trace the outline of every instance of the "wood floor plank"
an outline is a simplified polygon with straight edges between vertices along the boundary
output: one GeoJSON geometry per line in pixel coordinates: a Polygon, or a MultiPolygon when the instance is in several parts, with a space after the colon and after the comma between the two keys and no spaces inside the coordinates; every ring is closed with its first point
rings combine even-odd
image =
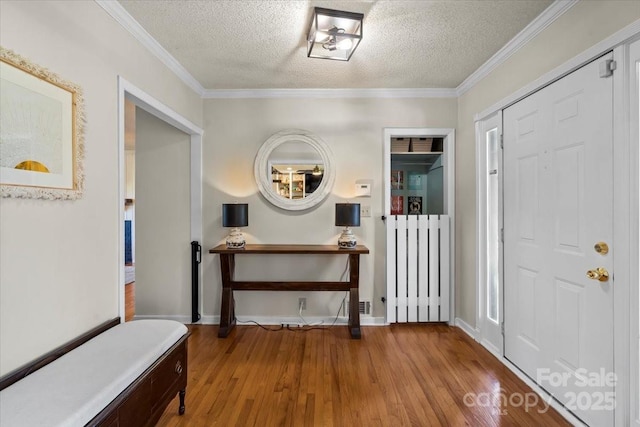
{"type": "Polygon", "coordinates": [[[189,379],[186,396],[186,412],[182,417],[177,414],[177,399],[170,404],[159,422],[158,426],[328,426],[559,426],[570,425],[540,399],[537,405],[527,408],[516,400],[509,402],[509,396],[533,396],[533,391],[481,346],[458,329],[441,324],[410,324],[381,327],[364,327],[362,340],[351,340],[347,328],[338,326],[332,329],[267,331],[256,326],[237,326],[225,340],[217,338],[217,326],[189,325],[192,334],[189,340],[189,379]]]}

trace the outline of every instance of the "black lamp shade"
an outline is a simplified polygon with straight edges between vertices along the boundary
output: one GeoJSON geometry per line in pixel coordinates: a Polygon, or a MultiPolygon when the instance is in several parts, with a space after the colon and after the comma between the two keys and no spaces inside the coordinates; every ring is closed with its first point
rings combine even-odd
{"type": "Polygon", "coordinates": [[[360,226],[360,204],[341,203],[337,203],[335,213],[335,226],[360,226]]]}
{"type": "Polygon", "coordinates": [[[248,226],[248,204],[222,204],[222,219],[223,227],[244,227],[248,226]]]}

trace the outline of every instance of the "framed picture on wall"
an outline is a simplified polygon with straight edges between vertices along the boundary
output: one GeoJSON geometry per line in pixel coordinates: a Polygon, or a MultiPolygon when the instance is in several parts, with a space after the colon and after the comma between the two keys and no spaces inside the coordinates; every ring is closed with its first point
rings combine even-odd
{"type": "Polygon", "coordinates": [[[404,189],[404,172],[401,170],[392,170],[391,173],[391,189],[404,189]]]}
{"type": "Polygon", "coordinates": [[[391,215],[401,215],[403,214],[403,210],[404,198],[403,196],[391,196],[391,215]]]}
{"type": "Polygon", "coordinates": [[[422,214],[422,197],[420,196],[409,196],[408,199],[408,214],[411,215],[418,215],[422,214]]]}
{"type": "Polygon", "coordinates": [[[422,190],[422,182],[423,176],[421,173],[417,172],[409,172],[408,175],[408,183],[407,188],[410,190],[422,190]]]}
{"type": "Polygon", "coordinates": [[[82,93],[80,87],[33,63],[9,50],[0,47],[0,192],[3,197],[14,197],[56,199],[76,199],[81,197],[83,188],[83,170],[82,166],[84,117],[82,93]]]}

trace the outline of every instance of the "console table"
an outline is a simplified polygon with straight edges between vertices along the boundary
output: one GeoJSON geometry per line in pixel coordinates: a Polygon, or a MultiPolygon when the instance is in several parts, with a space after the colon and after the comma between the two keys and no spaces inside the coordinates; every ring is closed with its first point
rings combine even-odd
{"type": "Polygon", "coordinates": [[[236,324],[234,308],[233,291],[238,290],[301,291],[350,291],[349,320],[349,330],[352,338],[359,339],[361,335],[359,313],[359,260],[360,254],[369,254],[369,249],[361,245],[351,249],[340,249],[336,246],[330,245],[291,245],[269,244],[247,244],[244,249],[228,249],[224,243],[209,250],[209,253],[219,254],[222,280],[222,290],[220,324],[218,337],[225,338],[236,324]],[[344,282],[312,281],[234,281],[235,263],[235,255],[258,254],[271,255],[284,254],[307,255],[349,255],[349,280],[344,282]]]}

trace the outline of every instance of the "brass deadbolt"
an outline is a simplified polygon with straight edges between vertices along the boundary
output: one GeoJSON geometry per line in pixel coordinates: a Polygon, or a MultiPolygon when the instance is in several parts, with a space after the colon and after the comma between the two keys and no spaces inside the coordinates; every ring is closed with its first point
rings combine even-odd
{"type": "Polygon", "coordinates": [[[594,248],[596,252],[602,255],[606,255],[607,254],[609,250],[608,245],[604,242],[599,242],[594,245],[594,248]]]}

